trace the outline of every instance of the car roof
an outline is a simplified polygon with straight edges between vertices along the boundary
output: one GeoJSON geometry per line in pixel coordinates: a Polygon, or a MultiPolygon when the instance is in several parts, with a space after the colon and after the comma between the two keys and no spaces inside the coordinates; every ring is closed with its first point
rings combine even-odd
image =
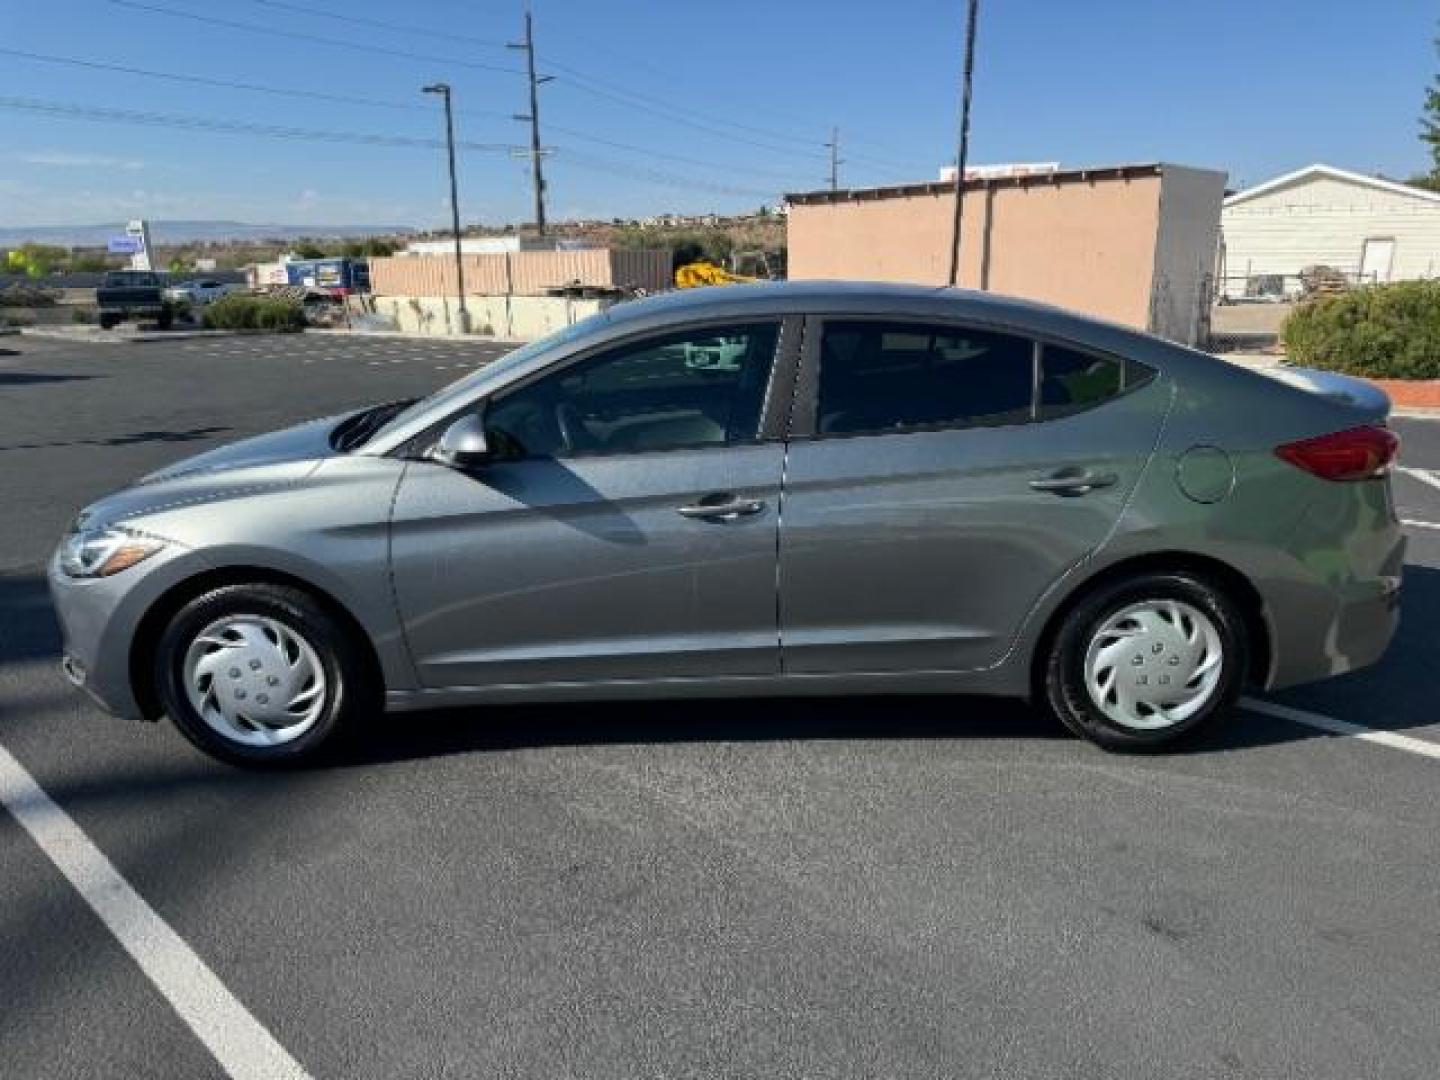
{"type": "Polygon", "coordinates": [[[609,310],[615,321],[662,314],[667,318],[703,317],[709,309],[722,316],[738,307],[774,311],[841,310],[852,308],[867,310],[894,310],[898,307],[932,307],[937,311],[953,310],[957,302],[969,308],[1023,312],[1033,315],[1042,312],[1061,313],[1061,309],[1016,298],[951,287],[867,281],[802,280],[683,289],[621,304],[609,310]]]}

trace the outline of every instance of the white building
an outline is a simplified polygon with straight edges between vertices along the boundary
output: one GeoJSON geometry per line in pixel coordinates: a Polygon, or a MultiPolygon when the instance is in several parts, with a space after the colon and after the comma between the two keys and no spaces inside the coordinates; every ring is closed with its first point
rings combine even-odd
{"type": "Polygon", "coordinates": [[[1309,266],[1327,266],[1362,284],[1440,276],[1440,194],[1318,163],[1229,196],[1223,203],[1218,276],[1226,297],[1299,293],[1298,273],[1309,266]]]}

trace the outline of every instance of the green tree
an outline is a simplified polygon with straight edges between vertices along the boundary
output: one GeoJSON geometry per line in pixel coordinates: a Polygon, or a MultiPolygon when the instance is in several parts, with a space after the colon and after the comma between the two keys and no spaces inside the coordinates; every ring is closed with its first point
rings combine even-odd
{"type": "Polygon", "coordinates": [[[27,243],[11,253],[11,262],[17,270],[32,278],[44,277],[56,270],[62,268],[69,256],[68,250],[62,247],[32,243],[27,243]]]}
{"type": "Polygon", "coordinates": [[[300,259],[318,259],[327,257],[328,252],[317,243],[310,240],[303,240],[294,246],[293,251],[300,259]]]}
{"type": "MultiPolygon", "coordinates": [[[[1420,118],[1420,139],[1428,146],[1431,159],[1430,172],[1412,178],[1411,183],[1440,192],[1440,75],[1437,75],[1427,88],[1422,114],[1420,118]]],[[[1436,53],[1440,53],[1440,38],[1436,38],[1436,53]]]]}

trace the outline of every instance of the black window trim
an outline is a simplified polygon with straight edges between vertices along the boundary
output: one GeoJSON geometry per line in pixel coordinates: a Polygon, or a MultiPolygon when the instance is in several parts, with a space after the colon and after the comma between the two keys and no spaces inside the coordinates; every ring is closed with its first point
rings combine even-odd
{"type": "Polygon", "coordinates": [[[1055,335],[998,321],[916,313],[850,312],[805,316],[790,429],[790,439],[811,441],[915,434],[940,431],[1017,427],[1038,423],[1054,423],[1105,406],[1153,383],[1161,373],[1151,365],[1122,355],[1055,335]],[[817,420],[819,402],[820,348],[822,337],[828,325],[859,322],[918,326],[963,332],[969,330],[1009,335],[1031,341],[1031,395],[1029,418],[995,423],[947,422],[846,432],[818,432],[817,420]],[[1082,409],[1047,419],[1040,416],[1043,375],[1043,350],[1049,344],[1120,365],[1120,390],[1113,396],[1082,409]],[[1133,386],[1126,385],[1129,364],[1137,364],[1156,373],[1133,386]]]}
{"type": "Polygon", "coordinates": [[[649,339],[662,338],[727,327],[751,327],[764,324],[778,326],[776,349],[762,402],[759,429],[755,438],[721,444],[701,444],[619,452],[585,451],[544,458],[523,458],[518,460],[568,461],[577,459],[634,457],[697,450],[723,450],[785,441],[790,426],[803,321],[800,314],[773,311],[708,317],[667,326],[652,325],[584,348],[458,405],[441,419],[394,450],[393,455],[422,460],[451,423],[483,402],[487,404],[593,357],[649,339]]]}

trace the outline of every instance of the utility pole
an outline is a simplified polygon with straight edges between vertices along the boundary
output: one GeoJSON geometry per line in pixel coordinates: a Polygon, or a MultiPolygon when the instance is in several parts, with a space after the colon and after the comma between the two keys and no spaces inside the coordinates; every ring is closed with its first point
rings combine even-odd
{"type": "Polygon", "coordinates": [[[458,301],[457,328],[460,334],[469,334],[469,320],[465,297],[460,217],[456,171],[451,87],[447,83],[439,82],[422,88],[423,93],[438,94],[443,97],[446,133],[455,266],[457,277],[457,297],[458,301]]]}
{"type": "Polygon", "coordinates": [[[838,127],[833,127],[830,141],[824,144],[830,151],[829,187],[832,192],[838,190],[838,166],[844,162],[839,158],[839,142],[838,127]]]}
{"type": "Polygon", "coordinates": [[[978,0],[968,0],[968,8],[962,81],[962,101],[958,141],[957,164],[954,185],[954,203],[951,242],[951,254],[948,283],[952,288],[958,283],[961,227],[963,215],[963,192],[967,162],[972,91],[974,51],[978,10],[978,0]]]}
{"type": "Polygon", "coordinates": [[[531,143],[529,154],[531,161],[534,198],[534,213],[538,236],[542,237],[546,234],[545,195],[546,186],[543,175],[542,160],[543,154],[539,124],[538,85],[552,80],[553,76],[536,76],[532,12],[527,8],[525,15],[525,38],[523,42],[507,44],[509,48],[526,52],[529,89],[529,114],[515,114],[514,119],[530,123],[531,143]]]}

